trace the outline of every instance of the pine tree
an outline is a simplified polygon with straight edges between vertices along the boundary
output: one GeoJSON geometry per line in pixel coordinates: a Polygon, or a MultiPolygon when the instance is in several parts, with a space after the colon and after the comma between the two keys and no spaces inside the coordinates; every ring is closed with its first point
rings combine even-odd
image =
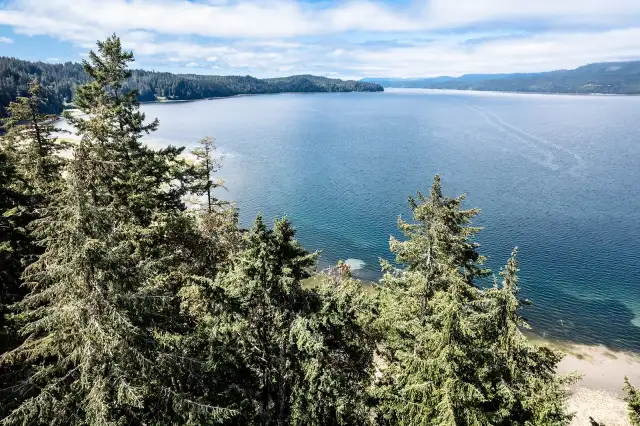
{"type": "Polygon", "coordinates": [[[630,421],[633,426],[640,426],[640,392],[637,388],[633,387],[626,376],[625,378],[624,388],[625,396],[625,400],[628,405],[628,409],[629,417],[630,421]]]}

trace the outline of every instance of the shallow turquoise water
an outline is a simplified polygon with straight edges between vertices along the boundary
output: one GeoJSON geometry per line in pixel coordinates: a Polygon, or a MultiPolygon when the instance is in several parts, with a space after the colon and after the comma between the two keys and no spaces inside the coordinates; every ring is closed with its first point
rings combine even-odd
{"type": "Polygon", "coordinates": [[[294,94],[244,97],[188,103],[144,105],[147,116],[160,118],[160,130],[152,135],[153,143],[194,145],[201,136],[216,135],[220,149],[227,155],[220,176],[225,179],[230,191],[220,196],[238,201],[243,224],[249,224],[260,210],[268,218],[287,214],[299,230],[299,239],[309,249],[323,249],[322,266],[347,258],[363,267],[355,272],[363,278],[374,279],[379,276],[379,257],[389,258],[388,237],[396,232],[397,215],[407,213],[406,197],[418,190],[428,191],[434,173],[441,173],[446,194],[468,193],[467,206],[483,208],[476,223],[486,227],[479,238],[490,265],[496,271],[508,257],[513,246],[519,245],[523,294],[535,303],[524,314],[539,333],[584,343],[603,343],[618,349],[640,350],[640,111],[640,97],[601,97],[439,92],[400,90],[376,93],[294,94]]]}

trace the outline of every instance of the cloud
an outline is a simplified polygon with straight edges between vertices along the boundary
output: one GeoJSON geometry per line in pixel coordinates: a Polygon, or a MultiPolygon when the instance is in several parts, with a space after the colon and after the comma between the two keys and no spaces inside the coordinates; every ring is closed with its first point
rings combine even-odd
{"type": "Polygon", "coordinates": [[[44,35],[69,42],[83,49],[93,48],[96,40],[115,32],[120,35],[126,48],[132,49],[142,64],[165,64],[172,69],[182,63],[189,67],[204,66],[222,73],[252,73],[258,75],[276,75],[307,72],[347,76],[413,76],[456,75],[473,72],[537,71],[575,67],[589,62],[640,58],[640,0],[417,0],[403,6],[394,6],[378,0],[351,0],[306,3],[292,0],[109,0],[76,0],[70,9],[67,0],[7,0],[0,11],[0,24],[10,25],[17,34],[44,35]]]}
{"type": "Polygon", "coordinates": [[[14,42],[12,39],[5,37],[0,37],[0,43],[11,44],[14,42]]]}

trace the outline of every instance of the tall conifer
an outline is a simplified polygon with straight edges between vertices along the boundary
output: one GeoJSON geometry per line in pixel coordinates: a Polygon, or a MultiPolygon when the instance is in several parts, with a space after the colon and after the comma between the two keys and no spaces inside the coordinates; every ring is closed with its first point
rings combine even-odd
{"type": "Polygon", "coordinates": [[[86,115],[68,117],[80,136],[67,172],[65,190],[56,197],[54,213],[39,222],[37,236],[46,246],[45,252],[27,271],[26,278],[32,292],[17,305],[26,324],[21,331],[25,339],[24,344],[2,356],[2,363],[21,364],[33,372],[23,386],[27,399],[4,420],[5,424],[84,424],[99,425],[164,423],[195,424],[218,421],[228,417],[228,411],[210,403],[201,395],[192,395],[190,386],[183,384],[182,373],[174,381],[162,374],[162,367],[171,366],[182,372],[175,350],[162,339],[162,334],[181,327],[183,317],[175,314],[179,308],[177,293],[186,274],[173,273],[173,266],[187,264],[184,258],[191,220],[180,212],[185,208],[181,198],[188,190],[193,174],[180,157],[181,149],[171,148],[155,151],[141,143],[142,135],[157,128],[157,120],[146,125],[134,93],[122,92],[122,80],[128,76],[126,66],[133,56],[122,51],[119,39],[114,36],[98,44],[99,54],[92,52],[84,67],[94,81],[78,89],[76,104],[86,115]]]}

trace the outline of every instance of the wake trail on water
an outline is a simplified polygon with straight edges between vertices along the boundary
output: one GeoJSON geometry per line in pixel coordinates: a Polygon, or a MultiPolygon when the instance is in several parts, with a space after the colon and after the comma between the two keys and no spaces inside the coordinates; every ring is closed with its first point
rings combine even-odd
{"type": "Polygon", "coordinates": [[[495,128],[523,142],[545,157],[545,160],[536,159],[529,156],[525,156],[526,158],[552,170],[561,170],[561,165],[556,162],[556,154],[560,151],[572,158],[573,165],[566,172],[574,176],[578,176],[577,170],[584,167],[584,160],[576,153],[562,146],[556,144],[548,140],[532,134],[521,128],[507,122],[500,116],[484,108],[472,103],[465,101],[460,101],[472,109],[480,113],[485,119],[490,124],[495,128]]]}

